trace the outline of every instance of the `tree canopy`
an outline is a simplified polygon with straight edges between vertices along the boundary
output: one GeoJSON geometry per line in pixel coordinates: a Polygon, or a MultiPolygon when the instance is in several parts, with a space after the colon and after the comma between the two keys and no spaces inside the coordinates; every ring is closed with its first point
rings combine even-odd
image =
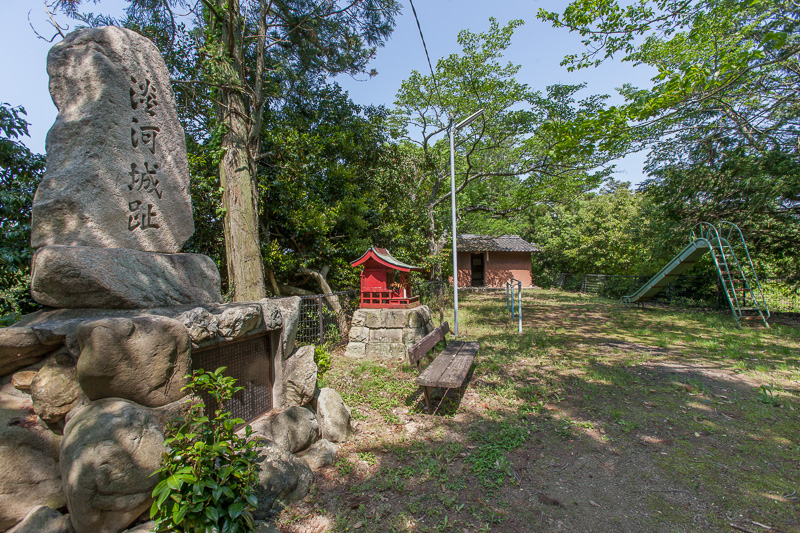
{"type": "Polygon", "coordinates": [[[575,123],[603,108],[603,98],[595,96],[578,101],[575,96],[581,85],[555,85],[543,92],[532,89],[516,79],[520,66],[502,62],[504,52],[510,45],[514,30],[524,23],[515,19],[503,27],[494,19],[490,19],[489,29],[479,34],[463,29],[457,38],[463,52],[439,59],[431,76],[414,71],[397,92],[393,117],[413,184],[409,194],[424,216],[429,258],[441,254],[449,236],[448,225],[450,195],[449,140],[446,134],[455,123],[481,109],[484,115],[456,134],[455,147],[456,190],[459,219],[477,228],[486,227],[479,221],[489,217],[503,218],[521,212],[535,204],[559,202],[598,185],[607,176],[612,150],[587,143],[578,151],[561,151],[561,144],[567,141],[559,133],[566,125],[575,123]]]}
{"type": "Polygon", "coordinates": [[[800,181],[797,176],[800,74],[800,35],[798,29],[800,10],[796,2],[755,0],[743,2],[731,0],[644,0],[628,5],[606,0],[576,0],[560,14],[541,10],[538,17],[582,35],[586,52],[565,57],[563,64],[570,69],[588,68],[621,53],[624,60],[657,69],[650,88],[620,87],[625,103],[587,121],[595,126],[601,122],[607,127],[601,136],[629,139],[631,149],[651,148],[647,167],[651,177],[643,186],[665,208],[662,214],[670,218],[676,226],[687,228],[702,220],[726,219],[739,224],[770,262],[784,265],[772,274],[797,276],[800,255],[794,246],[800,229],[800,181]]]}
{"type": "Polygon", "coordinates": [[[0,106],[0,235],[4,236],[0,242],[0,325],[5,321],[22,312],[30,311],[38,307],[30,297],[29,282],[30,263],[33,255],[30,242],[31,206],[35,190],[42,176],[44,168],[44,158],[37,154],[33,154],[22,142],[22,138],[28,135],[28,123],[25,119],[25,110],[21,107],[15,107],[3,102],[0,106]]]}

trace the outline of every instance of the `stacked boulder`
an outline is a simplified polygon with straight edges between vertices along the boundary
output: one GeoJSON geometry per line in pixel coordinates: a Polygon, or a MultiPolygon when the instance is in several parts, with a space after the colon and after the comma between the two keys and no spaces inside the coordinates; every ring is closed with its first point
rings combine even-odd
{"type": "Polygon", "coordinates": [[[255,436],[260,442],[260,464],[257,519],[265,519],[278,504],[300,500],[309,492],[313,478],[313,471],[332,464],[336,460],[337,448],[336,443],[344,442],[348,436],[351,413],[339,394],[334,389],[317,387],[317,367],[314,361],[315,346],[303,346],[295,351],[286,366],[288,370],[283,387],[286,408],[266,415],[251,424],[255,436]]]}
{"type": "Polygon", "coordinates": [[[146,518],[157,479],[150,475],[160,467],[165,427],[170,421],[185,414],[192,401],[182,389],[191,366],[191,351],[266,332],[273,335],[276,380],[272,411],[251,423],[259,446],[260,465],[257,518],[266,518],[278,505],[303,498],[310,489],[314,470],[334,463],[338,444],[347,438],[351,413],[336,390],[318,388],[314,346],[294,347],[300,309],[299,297],[255,302],[150,309],[134,311],[60,310],[33,313],[12,327],[0,329],[0,532],[16,525],[16,533],[42,531],[89,533],[120,532],[146,518]],[[70,520],[66,520],[55,510],[68,511],[70,520]],[[35,361],[19,368],[18,360],[35,361]],[[53,524],[51,529],[44,528],[42,520],[53,524]],[[35,348],[47,345],[50,351],[35,348]]]}

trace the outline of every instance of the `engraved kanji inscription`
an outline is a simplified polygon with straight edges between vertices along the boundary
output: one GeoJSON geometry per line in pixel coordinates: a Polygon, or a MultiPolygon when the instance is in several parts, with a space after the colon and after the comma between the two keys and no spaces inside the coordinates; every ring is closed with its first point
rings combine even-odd
{"type": "Polygon", "coordinates": [[[155,193],[159,199],[162,197],[162,191],[158,189],[159,181],[157,175],[159,167],[157,163],[151,164],[145,161],[143,170],[135,163],[130,163],[131,171],[128,173],[131,177],[131,181],[128,185],[129,190],[133,191],[135,190],[155,193]]]}
{"type": "Polygon", "coordinates": [[[133,76],[130,77],[132,85],[130,89],[130,97],[132,109],[136,110],[140,105],[144,105],[144,110],[151,116],[155,115],[154,107],[158,105],[156,92],[151,85],[151,81],[145,78],[141,83],[133,76]]]}
{"type": "Polygon", "coordinates": [[[160,131],[160,127],[142,125],[136,117],[132,118],[131,133],[131,141],[133,148],[138,148],[140,143],[144,146],[148,148],[151,154],[155,154],[156,144],[156,139],[157,135],[160,131]]]}
{"type": "Polygon", "coordinates": [[[129,211],[132,213],[129,215],[128,230],[133,231],[139,229],[160,228],[159,224],[154,220],[157,216],[152,204],[145,204],[140,201],[129,202],[129,211]]]}

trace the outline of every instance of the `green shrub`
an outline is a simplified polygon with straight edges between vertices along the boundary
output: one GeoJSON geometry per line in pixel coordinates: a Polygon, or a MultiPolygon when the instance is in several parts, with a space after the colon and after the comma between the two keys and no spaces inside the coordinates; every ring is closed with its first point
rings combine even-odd
{"type": "Polygon", "coordinates": [[[257,506],[256,489],[258,471],[256,441],[248,439],[252,431],[250,426],[246,426],[244,439],[234,434],[234,427],[245,422],[223,410],[223,404],[242,388],[234,385],[236,379],[223,376],[224,366],[211,373],[198,369],[191,374],[191,382],[183,389],[192,392],[206,391],[215,401],[216,408],[212,419],[205,415],[205,406],[202,402],[193,406],[186,418],[178,420],[167,427],[166,449],[158,472],[159,481],[152,494],[154,500],[150,514],[156,523],[156,531],[186,533],[234,533],[254,530],[252,512],[257,506]]]}
{"type": "Polygon", "coordinates": [[[315,347],[314,360],[317,365],[317,370],[318,380],[317,378],[318,387],[322,388],[324,385],[324,376],[331,367],[332,357],[329,351],[323,346],[321,347],[315,347]]]}

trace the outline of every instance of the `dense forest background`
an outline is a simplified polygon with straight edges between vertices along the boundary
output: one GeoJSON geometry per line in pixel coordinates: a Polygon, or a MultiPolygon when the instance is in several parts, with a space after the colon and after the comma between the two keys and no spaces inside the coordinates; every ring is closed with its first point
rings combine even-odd
{"type": "MultiPolygon", "coordinates": [[[[330,77],[339,73],[369,72],[369,59],[390,36],[400,5],[392,0],[341,2],[325,0],[203,0],[193,6],[179,0],[131,0],[126,16],[118,20],[87,12],[79,0],[57,0],[55,11],[87,25],[120,24],[154,40],[170,69],[180,118],[186,131],[196,232],[184,251],[206,253],[216,261],[231,299],[324,292],[357,286],[357,273],[348,264],[371,245],[386,247],[401,260],[426,266],[428,279],[448,276],[450,199],[448,126],[481,108],[485,114],[457,134],[455,158],[459,232],[519,235],[541,247],[532,264],[540,283],[558,272],[651,275],[685,245],[689,230],[700,221],[731,221],[742,227],[760,276],[800,282],[800,167],[798,163],[800,107],[800,7],[793,1],[651,0],[625,6],[602,0],[574,0],[562,13],[540,12],[538,18],[581,37],[586,53],[564,58],[564,69],[591,69],[614,55],[658,71],[649,87],[621,86],[624,104],[609,106],[607,94],[578,97],[582,84],[532,88],[514,78],[519,68],[502,58],[522,20],[503,25],[489,18],[485,32],[462,31],[457,38],[462,51],[434,62],[431,72],[415,71],[398,88],[394,108],[357,106],[330,77]],[[648,150],[647,179],[636,189],[611,179],[614,159],[637,150],[648,150]],[[236,183],[253,193],[243,204],[232,204],[226,193],[236,183]],[[257,257],[261,270],[242,270],[247,257],[257,257]]],[[[30,203],[45,168],[44,156],[32,153],[21,143],[28,131],[23,108],[1,104],[0,119],[0,315],[13,316],[36,308],[29,295],[30,203]]]]}

